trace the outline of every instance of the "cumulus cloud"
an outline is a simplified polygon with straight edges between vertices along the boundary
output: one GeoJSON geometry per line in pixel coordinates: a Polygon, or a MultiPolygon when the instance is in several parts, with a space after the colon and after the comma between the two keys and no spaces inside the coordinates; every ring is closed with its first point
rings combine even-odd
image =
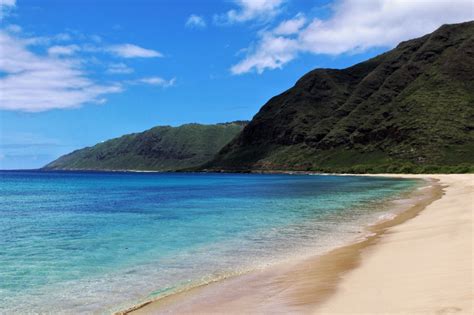
{"type": "Polygon", "coordinates": [[[0,72],[5,73],[0,78],[0,109],[33,112],[38,112],[52,109],[71,108],[78,107],[86,103],[102,103],[105,94],[121,92],[122,88],[119,84],[100,85],[89,79],[81,68],[81,64],[77,59],[59,58],[49,55],[39,55],[29,50],[28,41],[14,37],[4,31],[0,31],[0,46],[2,50],[0,54],[0,72]]]}
{"type": "Polygon", "coordinates": [[[214,16],[214,21],[219,24],[229,24],[248,21],[253,20],[268,20],[276,16],[281,10],[282,5],[284,4],[285,0],[234,0],[234,2],[239,8],[230,10],[223,14],[217,15],[214,16]]]}
{"type": "Polygon", "coordinates": [[[409,1],[401,0],[339,0],[332,7],[332,14],[327,20],[315,19],[308,22],[301,15],[289,20],[284,21],[273,30],[266,30],[261,32],[257,41],[250,49],[246,57],[230,69],[233,74],[240,74],[252,71],[260,73],[267,69],[274,69],[279,68],[294,59],[301,53],[324,54],[336,55],[346,53],[362,52],[374,47],[392,47],[401,41],[420,36],[433,31],[444,23],[456,23],[474,19],[474,6],[472,0],[409,1]]]}
{"type": "Polygon", "coordinates": [[[77,51],[79,50],[79,46],[75,45],[68,45],[64,46],[56,45],[49,48],[48,49],[48,54],[54,56],[59,56],[63,55],[67,56],[72,55],[77,51]]]}
{"type": "Polygon", "coordinates": [[[167,80],[157,76],[152,76],[154,77],[148,77],[140,79],[135,81],[135,83],[140,83],[157,86],[165,87],[169,87],[174,85],[176,80],[177,79],[173,78],[169,80],[167,80]]]}
{"type": "Polygon", "coordinates": [[[186,27],[189,28],[204,28],[206,27],[206,23],[203,17],[193,14],[191,15],[190,15],[185,24],[186,27]]]}
{"type": "Polygon", "coordinates": [[[163,57],[162,53],[158,51],[141,47],[136,45],[130,44],[122,44],[120,45],[116,45],[110,46],[107,50],[116,55],[125,58],[144,58],[163,57]]]}
{"type": "Polygon", "coordinates": [[[242,74],[254,70],[261,74],[266,69],[273,69],[280,68],[285,64],[292,60],[296,57],[299,48],[298,43],[296,40],[282,36],[275,36],[271,33],[263,33],[256,48],[253,48],[246,58],[230,68],[233,74],[242,74]]]}
{"type": "Polygon", "coordinates": [[[110,64],[107,70],[108,73],[115,74],[129,74],[134,72],[134,70],[125,64],[123,63],[113,63],[115,64],[110,64]]]}

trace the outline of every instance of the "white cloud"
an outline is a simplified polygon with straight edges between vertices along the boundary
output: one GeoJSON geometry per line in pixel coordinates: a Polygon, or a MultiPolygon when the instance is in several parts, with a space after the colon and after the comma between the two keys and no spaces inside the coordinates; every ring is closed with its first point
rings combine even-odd
{"type": "Polygon", "coordinates": [[[9,24],[11,25],[7,25],[5,28],[6,31],[12,33],[21,33],[22,29],[21,26],[14,24],[9,24]]]}
{"type": "Polygon", "coordinates": [[[134,69],[130,68],[130,67],[123,63],[113,63],[115,64],[110,64],[108,69],[107,70],[108,73],[115,74],[129,74],[134,72],[134,69]]]}
{"type": "Polygon", "coordinates": [[[135,83],[142,83],[156,86],[169,87],[174,85],[176,81],[176,79],[174,78],[167,80],[157,76],[152,76],[154,77],[148,77],[140,79],[135,81],[135,83]]]}
{"type": "Polygon", "coordinates": [[[1,7],[5,6],[9,7],[17,5],[16,4],[16,0],[0,0],[0,5],[1,7]]]}
{"type": "Polygon", "coordinates": [[[89,36],[92,41],[98,43],[102,42],[102,37],[101,37],[97,35],[91,35],[89,36]]]}
{"type": "Polygon", "coordinates": [[[300,13],[299,14],[295,16],[295,18],[281,22],[273,31],[274,34],[279,35],[289,35],[297,33],[306,23],[306,19],[304,15],[300,13]]]}
{"type": "Polygon", "coordinates": [[[139,46],[131,44],[122,44],[120,45],[115,45],[108,47],[108,51],[109,51],[118,56],[125,58],[146,58],[159,57],[163,57],[162,53],[158,52],[159,51],[143,48],[139,46]]]}
{"type": "Polygon", "coordinates": [[[55,34],[54,39],[55,39],[59,41],[68,41],[72,39],[71,35],[67,33],[60,33],[56,35],[55,34]]]}
{"type": "Polygon", "coordinates": [[[16,0],[0,0],[0,20],[12,9],[16,6],[16,0]]]}
{"type": "Polygon", "coordinates": [[[296,57],[298,50],[298,45],[297,41],[283,36],[275,36],[270,33],[264,33],[261,37],[257,47],[251,50],[252,52],[243,60],[231,68],[231,72],[234,74],[242,74],[254,70],[261,74],[265,69],[272,69],[281,68],[282,66],[296,57]]]}
{"type": "MultiPolygon", "coordinates": [[[[69,34],[65,33],[59,33],[54,35],[48,36],[36,36],[25,38],[24,37],[23,42],[28,46],[47,46],[72,40],[72,38],[69,34]]],[[[14,36],[22,36],[26,34],[22,34],[23,31],[20,25],[10,25],[2,30],[14,36]]],[[[61,46],[64,44],[60,44],[57,46],[61,46]]]]}
{"type": "Polygon", "coordinates": [[[48,54],[54,56],[62,56],[60,55],[68,56],[72,55],[78,51],[79,50],[79,46],[75,45],[68,45],[64,46],[56,45],[57,46],[52,46],[49,48],[48,49],[48,54]]]}
{"type": "Polygon", "coordinates": [[[258,40],[245,58],[230,69],[233,74],[240,74],[252,71],[262,72],[267,69],[273,69],[280,68],[287,63],[297,57],[299,53],[326,54],[335,55],[345,53],[361,52],[374,47],[392,47],[401,41],[417,37],[433,31],[444,23],[456,23],[474,19],[474,5],[472,0],[447,0],[425,1],[387,0],[341,0],[336,2],[332,8],[332,16],[326,20],[314,19],[305,25],[305,21],[298,17],[282,22],[275,30],[261,32],[258,40]]]}
{"type": "Polygon", "coordinates": [[[206,27],[206,23],[203,17],[193,14],[191,15],[190,15],[185,24],[186,27],[191,28],[204,28],[206,27]]]}
{"type": "Polygon", "coordinates": [[[121,86],[117,84],[103,85],[97,84],[86,76],[84,71],[80,68],[81,64],[78,60],[39,55],[27,49],[28,39],[24,40],[14,37],[0,30],[0,45],[2,49],[0,55],[0,72],[6,73],[0,79],[0,109],[33,112],[39,112],[54,109],[78,107],[86,103],[100,102],[104,95],[111,93],[116,93],[122,90],[121,86]]]}
{"type": "Polygon", "coordinates": [[[214,16],[214,21],[219,24],[233,23],[250,21],[251,20],[268,20],[280,13],[282,5],[287,0],[234,0],[234,3],[240,8],[230,10],[223,14],[217,15],[214,16]]]}

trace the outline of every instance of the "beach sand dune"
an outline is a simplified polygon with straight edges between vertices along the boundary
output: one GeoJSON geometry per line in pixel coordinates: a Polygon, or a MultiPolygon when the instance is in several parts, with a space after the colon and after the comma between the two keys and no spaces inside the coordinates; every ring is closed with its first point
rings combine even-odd
{"type": "Polygon", "coordinates": [[[473,249],[474,175],[397,175],[401,177],[425,178],[437,181],[430,189],[423,190],[415,205],[392,220],[373,227],[374,235],[363,241],[337,249],[325,255],[275,266],[173,295],[145,305],[133,311],[134,314],[182,313],[269,314],[282,313],[331,314],[473,314],[473,249]]]}

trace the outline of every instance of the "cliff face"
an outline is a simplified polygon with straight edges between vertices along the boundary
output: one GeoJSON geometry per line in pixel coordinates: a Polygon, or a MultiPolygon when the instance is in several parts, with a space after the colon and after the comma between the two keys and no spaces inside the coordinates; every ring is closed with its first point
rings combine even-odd
{"type": "Polygon", "coordinates": [[[401,43],[393,50],[346,69],[316,69],[303,76],[292,88],[268,101],[238,136],[220,151],[213,161],[204,166],[208,169],[243,170],[268,169],[356,171],[401,171],[407,167],[425,171],[447,167],[470,168],[474,162],[474,21],[460,24],[443,26],[431,34],[401,43]]]}
{"type": "Polygon", "coordinates": [[[44,169],[65,170],[140,170],[173,171],[198,166],[212,159],[218,151],[241,131],[246,122],[235,122],[230,123],[211,125],[189,124],[178,127],[160,126],[140,133],[125,135],[119,138],[109,140],[91,147],[84,148],[63,156],[45,166],[44,169]]]}

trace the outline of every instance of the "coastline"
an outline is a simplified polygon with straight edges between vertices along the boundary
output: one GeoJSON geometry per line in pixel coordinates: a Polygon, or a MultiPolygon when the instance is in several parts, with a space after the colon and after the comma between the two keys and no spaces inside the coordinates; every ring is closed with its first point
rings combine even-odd
{"type": "Polygon", "coordinates": [[[407,210],[399,214],[393,219],[371,226],[370,230],[373,234],[364,240],[338,248],[326,254],[306,259],[271,267],[226,279],[178,293],[139,305],[122,313],[144,314],[164,312],[180,313],[184,312],[213,313],[220,312],[231,313],[254,312],[266,313],[271,312],[291,312],[310,313],[322,306],[326,307],[323,313],[337,313],[341,310],[332,311],[331,305],[326,303],[339,295],[339,287],[344,280],[343,275],[362,268],[367,251],[377,250],[388,232],[391,234],[393,228],[416,216],[431,203],[438,200],[441,196],[441,185],[448,190],[450,186],[444,180],[446,176],[452,178],[458,176],[469,177],[473,175],[403,175],[382,174],[373,176],[399,177],[429,179],[435,178],[441,184],[436,184],[431,189],[423,191],[423,198],[407,210]]]}
{"type": "MultiPolygon", "coordinates": [[[[438,179],[444,190],[443,197],[429,205],[414,219],[390,229],[377,245],[363,253],[360,267],[343,276],[334,295],[315,309],[313,313],[324,314],[357,313],[362,314],[377,313],[424,314],[472,314],[474,310],[473,271],[473,223],[474,201],[474,174],[460,174],[458,175],[430,175],[430,177],[438,179]]],[[[422,177],[419,175],[399,175],[400,177],[413,178],[422,177]]]]}

